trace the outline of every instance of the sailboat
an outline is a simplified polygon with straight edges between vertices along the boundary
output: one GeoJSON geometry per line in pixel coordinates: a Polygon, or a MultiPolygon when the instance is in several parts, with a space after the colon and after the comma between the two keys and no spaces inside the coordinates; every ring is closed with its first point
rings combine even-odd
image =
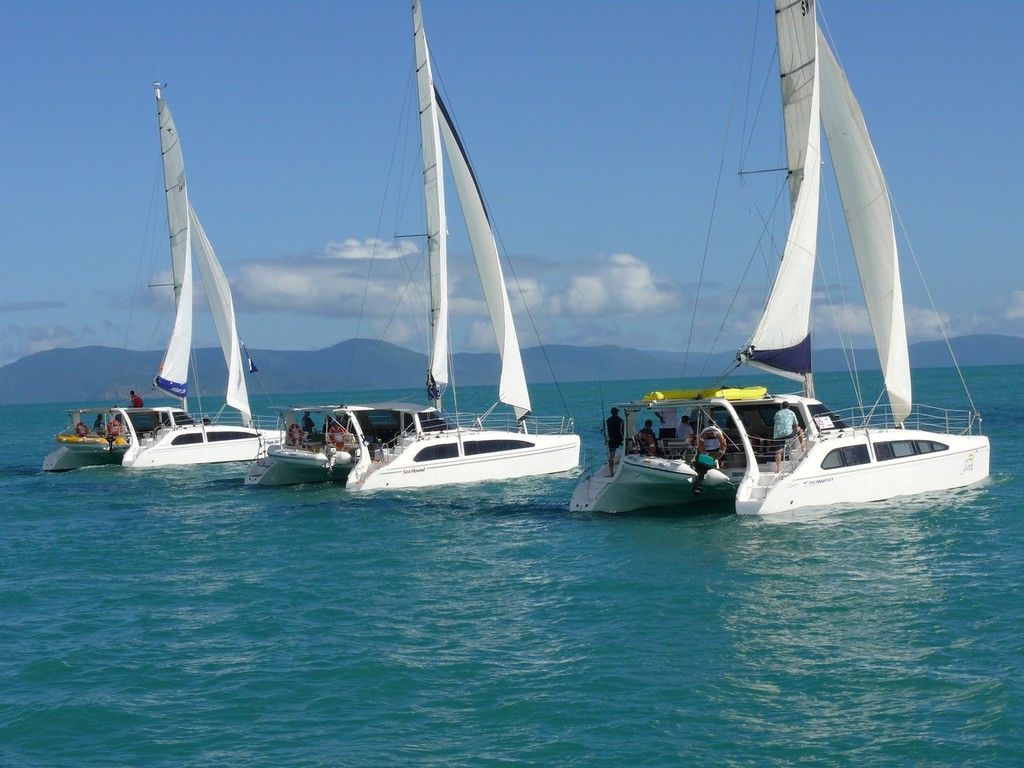
{"type": "MultiPolygon", "coordinates": [[[[765,515],[813,506],[870,502],[960,488],[978,483],[989,476],[990,447],[976,410],[951,411],[914,404],[893,216],[889,193],[862,114],[845,74],[819,28],[814,1],[776,0],[775,6],[790,193],[791,222],[782,260],[762,316],[747,344],[737,353],[737,365],[748,365],[801,383],[799,394],[772,394],[764,390],[732,397],[717,384],[703,391],[656,392],[621,406],[634,422],[643,414],[661,410],[690,414],[698,430],[714,423],[726,435],[726,451],[713,465],[728,484],[720,487],[739,513],[765,515]],[[810,311],[818,235],[823,125],[878,352],[887,402],[865,410],[833,411],[815,398],[811,354],[810,311]],[[787,406],[796,417],[796,428],[776,437],[776,416],[787,406]]],[[[611,471],[606,466],[584,479],[574,491],[571,509],[622,512],[650,506],[679,506],[705,501],[706,495],[693,492],[705,454],[668,444],[661,457],[624,456],[611,471]],[[671,477],[666,467],[686,466],[671,477]]]]}
{"type": "Polygon", "coordinates": [[[241,461],[250,461],[264,454],[268,443],[281,441],[280,431],[259,429],[251,413],[244,376],[244,368],[229,283],[189,199],[180,140],[169,108],[161,96],[159,83],[155,85],[165,188],[176,315],[170,340],[153,386],[180,400],[180,406],[90,408],[70,411],[68,427],[55,437],[59,446],[44,459],[43,470],[63,471],[84,466],[118,463],[128,468],[142,468],[241,461]],[[234,415],[223,411],[211,418],[188,413],[189,363],[192,349],[193,259],[198,267],[228,368],[226,407],[234,408],[234,415]]]}
{"type": "Polygon", "coordinates": [[[495,239],[484,202],[458,133],[434,85],[420,2],[413,0],[412,9],[427,224],[431,341],[426,383],[429,406],[399,401],[364,405],[299,406],[283,410],[281,423],[289,436],[282,445],[271,446],[266,457],[250,464],[246,484],[273,485],[317,481],[344,482],[350,490],[416,488],[567,472],[578,467],[581,444],[570,417],[537,417],[533,413],[519,344],[495,239]],[[441,400],[449,382],[447,257],[448,247],[442,137],[463,213],[502,363],[497,403],[482,417],[445,413],[441,400]],[[300,419],[309,409],[318,414],[316,431],[303,430],[300,419]],[[348,439],[336,429],[332,440],[330,429],[337,423],[348,439]],[[503,403],[511,412],[494,412],[503,403]]]}

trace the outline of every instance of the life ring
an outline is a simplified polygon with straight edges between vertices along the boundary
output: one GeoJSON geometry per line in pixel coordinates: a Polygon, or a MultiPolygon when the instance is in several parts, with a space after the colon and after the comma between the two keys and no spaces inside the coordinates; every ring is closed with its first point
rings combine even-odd
{"type": "Polygon", "coordinates": [[[296,446],[301,444],[305,436],[305,434],[300,425],[296,423],[292,423],[288,429],[288,439],[290,444],[296,446]]]}
{"type": "Polygon", "coordinates": [[[87,425],[82,421],[78,421],[75,426],[75,432],[78,437],[86,437],[89,433],[89,429],[87,425]]]}
{"type": "Polygon", "coordinates": [[[115,418],[111,418],[107,424],[107,436],[116,438],[120,436],[122,431],[122,424],[115,418]]]}
{"type": "Polygon", "coordinates": [[[329,430],[328,436],[330,440],[335,447],[339,447],[344,443],[347,433],[344,427],[339,423],[335,421],[329,430]]]}
{"type": "Polygon", "coordinates": [[[635,442],[638,452],[642,455],[654,456],[657,452],[657,441],[649,433],[641,432],[635,436],[635,442]]]}

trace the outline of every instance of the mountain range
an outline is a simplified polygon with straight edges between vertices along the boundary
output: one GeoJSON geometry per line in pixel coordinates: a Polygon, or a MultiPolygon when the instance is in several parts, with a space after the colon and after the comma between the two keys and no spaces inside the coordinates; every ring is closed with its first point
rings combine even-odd
{"type": "MultiPolygon", "coordinates": [[[[99,346],[42,351],[0,367],[0,403],[99,402],[125,402],[130,388],[146,396],[162,356],[162,351],[135,351],[99,346]]],[[[249,384],[250,391],[266,391],[274,394],[415,388],[425,384],[426,355],[380,341],[354,338],[317,351],[250,350],[259,369],[260,385],[249,384]]],[[[523,349],[524,365],[529,383],[678,378],[683,368],[682,353],[606,346],[550,345],[523,349]]],[[[1024,338],[988,334],[958,337],[949,341],[958,362],[963,366],[1024,364],[1024,338]]],[[[453,355],[458,384],[465,386],[495,384],[499,376],[499,359],[497,353],[462,353],[453,355]]],[[[226,371],[219,347],[195,350],[195,366],[200,376],[193,375],[191,385],[212,396],[225,391],[226,371]]],[[[949,367],[950,355],[943,341],[918,342],[909,348],[913,368],[949,367]]],[[[734,356],[731,352],[709,355],[692,355],[687,371],[703,368],[710,378],[729,369],[734,356]]],[[[814,352],[814,366],[817,371],[846,370],[849,353],[836,348],[814,352]]],[[[855,350],[856,359],[862,368],[878,368],[874,350],[855,350]]]]}

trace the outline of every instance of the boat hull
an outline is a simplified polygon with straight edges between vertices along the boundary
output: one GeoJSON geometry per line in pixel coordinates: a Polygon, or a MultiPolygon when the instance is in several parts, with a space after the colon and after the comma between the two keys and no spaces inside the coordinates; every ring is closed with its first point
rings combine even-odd
{"type": "Polygon", "coordinates": [[[391,455],[385,454],[382,460],[361,462],[349,479],[349,488],[359,491],[386,489],[409,489],[519,478],[566,472],[576,469],[579,463],[580,439],[578,435],[540,435],[468,430],[436,433],[425,439],[412,440],[401,446],[391,455]],[[461,442],[518,439],[532,444],[528,447],[469,455],[461,451],[450,458],[422,460],[424,450],[443,453],[445,445],[452,450],[461,442]]]}
{"type": "Polygon", "coordinates": [[[980,435],[951,436],[918,430],[874,430],[869,434],[872,443],[888,440],[911,441],[915,440],[940,441],[948,446],[947,450],[823,471],[821,465],[828,454],[838,449],[868,444],[863,432],[821,441],[813,447],[792,472],[779,475],[763,489],[752,483],[743,487],[737,495],[736,511],[741,514],[769,515],[804,508],[842,504],[861,504],[903,497],[959,489],[979,483],[989,476],[990,447],[988,438],[980,435]]]}
{"type": "Polygon", "coordinates": [[[614,474],[610,475],[606,465],[577,485],[570,504],[571,511],[617,513],[628,512],[643,509],[689,507],[696,504],[728,501],[735,497],[736,487],[726,474],[716,469],[709,469],[701,485],[697,486],[697,473],[692,466],[680,459],[667,459],[627,454],[618,465],[614,474]]]}
{"type": "Polygon", "coordinates": [[[125,454],[121,464],[126,468],[135,469],[187,465],[240,462],[251,462],[265,455],[267,444],[280,441],[280,433],[266,433],[247,427],[196,424],[188,426],[160,430],[154,435],[144,435],[125,454]]]}

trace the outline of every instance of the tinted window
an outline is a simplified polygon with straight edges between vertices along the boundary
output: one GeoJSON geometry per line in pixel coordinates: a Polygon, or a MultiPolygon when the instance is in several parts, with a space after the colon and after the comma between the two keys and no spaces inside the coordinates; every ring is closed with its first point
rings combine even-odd
{"type": "Polygon", "coordinates": [[[431,461],[450,458],[454,458],[458,456],[458,447],[456,443],[446,443],[429,446],[420,450],[414,458],[414,462],[420,462],[431,461]]]}
{"type": "Polygon", "coordinates": [[[248,439],[254,437],[250,433],[238,431],[211,431],[207,433],[207,439],[211,442],[218,441],[239,440],[248,439]]]}
{"type": "Polygon", "coordinates": [[[836,449],[830,452],[823,461],[821,465],[822,469],[834,469],[870,463],[870,456],[866,445],[856,445],[836,449]]]}
{"type": "Polygon", "coordinates": [[[195,423],[193,418],[190,415],[183,411],[174,410],[173,415],[175,424],[180,425],[191,425],[195,423]]]}
{"type": "Polygon", "coordinates": [[[172,445],[183,445],[201,443],[203,442],[203,437],[201,433],[190,433],[176,436],[172,441],[172,445]]]}
{"type": "Polygon", "coordinates": [[[464,444],[464,450],[466,455],[472,455],[496,452],[518,450],[533,447],[534,444],[523,440],[507,439],[497,439],[495,440],[480,440],[466,441],[464,444]]]}
{"type": "Polygon", "coordinates": [[[896,458],[902,458],[927,453],[948,450],[948,446],[939,442],[926,440],[901,440],[880,443],[876,444],[875,449],[876,455],[879,461],[890,460],[896,458]]]}

